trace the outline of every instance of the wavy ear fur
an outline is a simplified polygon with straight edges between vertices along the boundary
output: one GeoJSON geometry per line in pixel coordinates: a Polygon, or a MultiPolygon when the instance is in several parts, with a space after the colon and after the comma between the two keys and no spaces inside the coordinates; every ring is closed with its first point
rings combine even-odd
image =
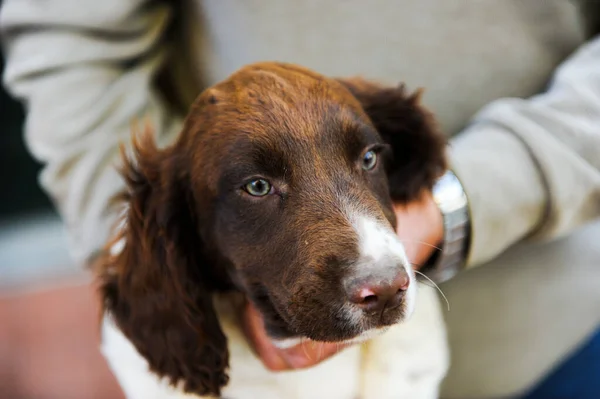
{"type": "Polygon", "coordinates": [[[119,238],[124,244],[120,253],[108,256],[103,262],[101,291],[105,306],[123,332],[147,360],[152,371],[169,380],[174,385],[180,384],[185,391],[201,395],[219,395],[221,389],[227,382],[228,353],[226,339],[221,329],[212,303],[210,269],[204,258],[186,170],[172,149],[158,150],[148,127],[139,141],[134,138],[135,162],[125,160],[124,174],[129,190],[125,200],[128,207],[123,229],[119,238]]]}
{"type": "Polygon", "coordinates": [[[409,95],[402,84],[396,87],[384,87],[360,78],[338,79],[353,95],[361,104],[364,110],[384,140],[393,148],[393,158],[388,170],[388,177],[392,199],[401,202],[407,202],[417,198],[423,189],[431,189],[436,179],[441,176],[447,167],[445,148],[447,142],[445,136],[439,132],[432,115],[420,104],[421,90],[409,95]]]}

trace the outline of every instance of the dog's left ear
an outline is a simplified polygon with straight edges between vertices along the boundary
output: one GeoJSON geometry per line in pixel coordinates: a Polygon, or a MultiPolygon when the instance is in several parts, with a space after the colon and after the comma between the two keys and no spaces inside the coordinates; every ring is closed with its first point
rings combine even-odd
{"type": "Polygon", "coordinates": [[[148,127],[142,136],[134,135],[134,157],[124,157],[123,174],[128,187],[127,194],[123,199],[127,210],[117,241],[108,247],[116,252],[106,254],[98,260],[98,264],[104,309],[114,320],[120,329],[146,360],[151,370],[175,386],[181,385],[184,391],[200,395],[218,395],[228,381],[227,371],[229,354],[226,340],[213,305],[212,296],[218,287],[213,265],[205,255],[205,245],[199,234],[199,221],[188,174],[187,162],[182,162],[182,148],[175,147],[159,150],[154,141],[152,132],[148,127]]]}
{"type": "Polygon", "coordinates": [[[416,199],[424,189],[431,189],[436,179],[442,175],[448,166],[445,153],[447,141],[444,135],[439,131],[432,114],[420,104],[421,91],[409,94],[402,84],[396,87],[386,87],[358,78],[350,79],[336,79],[357,99],[379,133],[386,142],[393,148],[393,158],[389,164],[388,175],[391,196],[393,200],[400,202],[406,202],[416,199]]]}

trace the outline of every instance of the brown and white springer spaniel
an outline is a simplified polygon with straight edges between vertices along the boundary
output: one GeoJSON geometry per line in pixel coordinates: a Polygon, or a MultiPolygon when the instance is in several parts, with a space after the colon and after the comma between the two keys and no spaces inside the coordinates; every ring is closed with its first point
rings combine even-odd
{"type": "Polygon", "coordinates": [[[127,161],[124,175],[128,184],[125,218],[107,256],[102,259],[100,273],[104,306],[102,349],[128,398],[145,399],[216,397],[235,399],[435,398],[448,365],[445,332],[437,298],[431,288],[419,286],[395,230],[397,224],[391,201],[406,202],[415,198],[446,170],[445,139],[436,129],[431,116],[419,103],[419,94],[409,95],[402,87],[384,87],[359,79],[331,79],[295,65],[279,63],[259,63],[242,68],[226,80],[203,92],[193,105],[177,142],[165,149],[157,150],[150,131],[134,140],[135,156],[127,161]],[[278,373],[267,370],[253,353],[240,330],[236,315],[242,297],[251,301],[263,315],[268,333],[281,347],[303,340],[360,343],[309,369],[278,373]]]}

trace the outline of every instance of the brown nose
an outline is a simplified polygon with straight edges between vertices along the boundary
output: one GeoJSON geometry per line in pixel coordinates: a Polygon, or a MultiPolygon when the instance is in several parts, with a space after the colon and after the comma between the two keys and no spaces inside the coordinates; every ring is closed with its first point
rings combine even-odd
{"type": "Polygon", "coordinates": [[[399,306],[402,302],[405,292],[409,286],[409,277],[403,269],[393,280],[374,283],[364,280],[359,281],[352,284],[348,287],[348,296],[350,301],[367,311],[377,311],[381,312],[385,309],[391,309],[399,306]]]}

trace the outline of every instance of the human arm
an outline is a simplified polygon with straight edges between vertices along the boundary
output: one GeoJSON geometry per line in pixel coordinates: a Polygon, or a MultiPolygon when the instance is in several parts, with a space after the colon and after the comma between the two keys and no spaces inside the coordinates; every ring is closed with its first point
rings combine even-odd
{"type": "Polygon", "coordinates": [[[577,51],[558,68],[546,91],[529,99],[501,99],[491,103],[476,115],[471,125],[452,140],[450,149],[451,167],[461,181],[468,198],[471,218],[470,249],[466,262],[469,267],[489,261],[513,244],[523,240],[549,240],[568,234],[579,226],[600,216],[600,37],[596,37],[577,51]]]}
{"type": "Polygon", "coordinates": [[[130,127],[133,118],[151,117],[160,143],[167,143],[178,133],[182,119],[169,110],[155,86],[155,78],[164,62],[166,54],[164,36],[171,17],[171,8],[161,3],[142,0],[118,0],[98,2],[48,0],[43,2],[31,0],[5,0],[0,11],[0,24],[7,63],[4,75],[5,85],[12,94],[23,101],[27,111],[25,131],[26,144],[35,158],[42,163],[41,185],[51,198],[66,224],[74,257],[78,263],[84,263],[107,242],[111,228],[118,215],[109,206],[112,198],[125,187],[116,167],[119,143],[129,143],[130,127]]]}

